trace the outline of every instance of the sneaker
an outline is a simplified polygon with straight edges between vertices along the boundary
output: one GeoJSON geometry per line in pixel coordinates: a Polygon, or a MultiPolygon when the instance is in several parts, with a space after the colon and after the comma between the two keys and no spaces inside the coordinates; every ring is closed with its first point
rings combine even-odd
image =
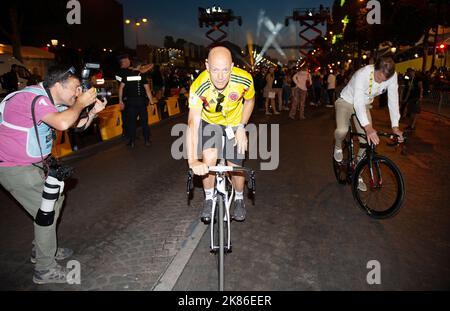
{"type": "Polygon", "coordinates": [[[209,224],[211,222],[212,210],[213,200],[211,199],[204,201],[204,206],[200,217],[202,222],[205,224],[209,224]]]}
{"type": "Polygon", "coordinates": [[[280,115],[280,112],[276,111],[275,110],[274,115],[280,115]]]}
{"type": "Polygon", "coordinates": [[[311,105],[309,106],[313,106],[317,105],[313,102],[308,103],[311,105]]]}
{"type": "Polygon", "coordinates": [[[58,265],[53,268],[45,270],[35,270],[34,273],[33,278],[33,282],[36,284],[40,284],[61,283],[66,283],[67,281],[67,274],[69,270],[62,266],[58,265]]]}
{"type": "Polygon", "coordinates": [[[232,218],[233,219],[240,222],[245,220],[246,212],[245,207],[244,200],[240,199],[234,201],[234,210],[232,218]]]}
{"type": "MultiPolygon", "coordinates": [[[[72,256],[73,254],[73,250],[68,248],[57,248],[57,251],[55,255],[55,259],[58,260],[64,260],[72,256]]],[[[35,264],[36,262],[36,252],[34,247],[32,248],[30,259],[31,263],[35,264]]]]}
{"type": "Polygon", "coordinates": [[[342,149],[335,146],[334,153],[334,157],[335,161],[340,162],[342,162],[343,158],[343,153],[342,149]]]}
{"type": "Polygon", "coordinates": [[[284,107],[283,110],[285,111],[289,111],[291,109],[288,107],[284,107]]]}
{"type": "Polygon", "coordinates": [[[146,140],[145,142],[145,146],[151,146],[151,141],[150,140],[146,140]]]}
{"type": "Polygon", "coordinates": [[[265,112],[265,115],[272,115],[272,113],[270,112],[265,112]]]}
{"type": "Polygon", "coordinates": [[[363,192],[367,191],[367,187],[365,183],[364,182],[362,177],[359,177],[358,180],[358,190],[363,191],[363,192]]]}
{"type": "Polygon", "coordinates": [[[333,108],[335,106],[331,104],[327,104],[326,107],[331,108],[333,108]]]}

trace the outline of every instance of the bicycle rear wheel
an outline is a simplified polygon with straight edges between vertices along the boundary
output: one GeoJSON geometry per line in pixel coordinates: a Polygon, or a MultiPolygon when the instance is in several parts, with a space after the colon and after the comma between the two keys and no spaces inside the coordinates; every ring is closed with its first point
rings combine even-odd
{"type": "Polygon", "coordinates": [[[350,179],[350,170],[351,166],[350,155],[349,147],[346,139],[342,143],[343,159],[341,162],[337,162],[334,158],[334,154],[332,157],[333,164],[333,168],[335,175],[336,178],[339,184],[344,184],[349,183],[350,179]]]}
{"type": "Polygon", "coordinates": [[[360,161],[356,167],[354,177],[352,181],[352,193],[360,208],[364,210],[370,217],[377,219],[384,219],[394,216],[400,209],[404,200],[405,188],[403,178],[399,169],[394,162],[386,157],[379,155],[374,155],[371,161],[366,157],[360,161]]]}

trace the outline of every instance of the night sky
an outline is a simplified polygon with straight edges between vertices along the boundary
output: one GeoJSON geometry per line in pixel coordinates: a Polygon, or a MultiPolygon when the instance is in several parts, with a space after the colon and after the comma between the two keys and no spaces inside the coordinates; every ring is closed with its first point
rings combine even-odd
{"type": "MultiPolygon", "coordinates": [[[[123,4],[124,18],[132,19],[146,17],[151,21],[139,29],[139,42],[163,47],[164,36],[168,35],[173,36],[175,40],[181,38],[197,44],[207,45],[212,42],[204,36],[208,28],[198,26],[198,7],[210,7],[214,5],[233,10],[235,16],[242,16],[243,23],[240,27],[235,19],[227,29],[228,35],[228,40],[243,47],[250,36],[255,44],[263,45],[267,38],[262,34],[256,39],[257,20],[261,10],[265,10],[265,14],[274,24],[278,22],[284,25],[277,38],[280,45],[297,45],[301,43],[298,34],[300,27],[297,23],[290,21],[290,27],[284,27],[285,16],[291,16],[295,8],[318,8],[321,3],[326,7],[332,7],[333,0],[316,1],[312,0],[276,0],[270,1],[266,0],[258,1],[228,0],[230,1],[176,0],[118,0],[123,4]]],[[[136,42],[136,29],[130,25],[125,25],[125,45],[135,48],[136,42]]],[[[298,52],[293,51],[285,51],[288,57],[296,57],[298,52]]],[[[264,26],[261,30],[267,30],[264,26]]]]}

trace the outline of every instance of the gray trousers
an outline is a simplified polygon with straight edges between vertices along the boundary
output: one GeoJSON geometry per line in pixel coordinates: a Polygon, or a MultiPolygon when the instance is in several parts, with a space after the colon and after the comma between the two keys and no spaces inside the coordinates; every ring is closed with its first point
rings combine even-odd
{"type": "MultiPolygon", "coordinates": [[[[334,134],[335,138],[335,146],[342,149],[342,142],[347,134],[350,123],[351,116],[355,113],[353,104],[346,102],[344,99],[340,98],[335,101],[336,123],[336,129],[334,134]]],[[[357,133],[365,134],[364,129],[360,126],[359,122],[355,116],[353,119],[357,133]]],[[[372,123],[369,107],[367,104],[366,110],[369,122],[372,123]]],[[[358,152],[358,157],[361,157],[366,149],[360,148],[358,152]]],[[[360,143],[366,143],[365,139],[358,137],[360,143]]]]}
{"type": "MultiPolygon", "coordinates": [[[[31,166],[0,167],[0,183],[22,206],[34,220],[41,205],[42,199],[42,194],[44,187],[44,174],[42,170],[34,166],[30,165],[31,166]]],[[[35,270],[45,270],[56,266],[55,256],[57,249],[56,226],[60,212],[61,207],[65,197],[61,195],[55,204],[55,218],[53,224],[46,227],[40,226],[33,222],[34,226],[34,244],[36,252],[36,261],[35,270]]]]}

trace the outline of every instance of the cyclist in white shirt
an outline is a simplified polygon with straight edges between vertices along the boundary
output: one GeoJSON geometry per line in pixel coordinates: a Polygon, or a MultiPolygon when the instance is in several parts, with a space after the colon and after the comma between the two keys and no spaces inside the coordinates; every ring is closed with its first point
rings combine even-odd
{"type": "MultiPolygon", "coordinates": [[[[399,121],[400,117],[397,75],[395,71],[395,63],[391,57],[380,57],[374,65],[368,65],[356,71],[346,86],[341,92],[340,97],[335,101],[336,115],[336,121],[334,159],[339,162],[343,161],[342,146],[342,142],[347,134],[350,122],[350,118],[352,114],[356,113],[357,122],[354,122],[358,133],[362,133],[366,132],[368,143],[373,142],[376,146],[379,142],[379,138],[376,131],[373,127],[369,108],[375,97],[387,91],[388,95],[388,104],[391,123],[393,133],[399,135],[399,142],[403,141],[402,133],[399,128],[399,121]]],[[[358,152],[358,158],[361,158],[365,150],[364,148],[360,148],[358,152]]],[[[361,137],[360,142],[365,142],[361,137]]]]}

